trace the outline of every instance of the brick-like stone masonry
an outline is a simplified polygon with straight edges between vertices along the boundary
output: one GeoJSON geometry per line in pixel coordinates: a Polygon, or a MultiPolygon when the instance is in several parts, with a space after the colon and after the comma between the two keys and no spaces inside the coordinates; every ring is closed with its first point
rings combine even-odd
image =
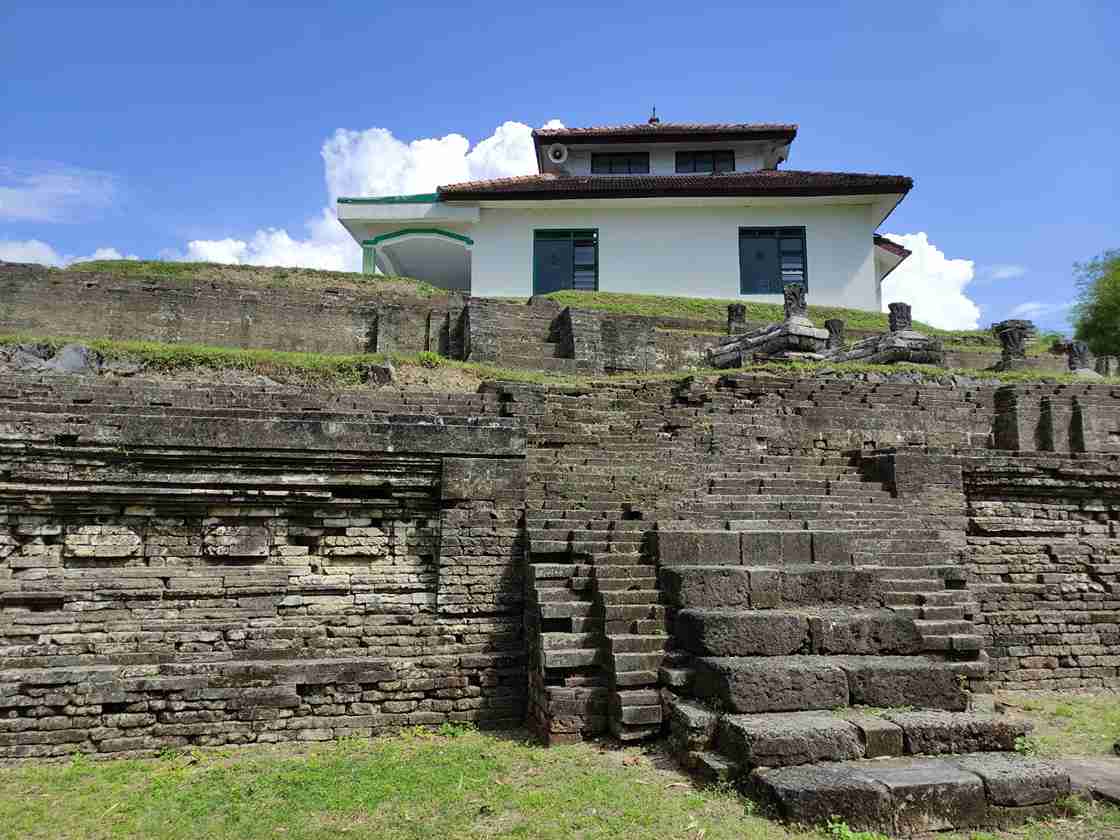
{"type": "MultiPolygon", "coordinates": [[[[870,516],[878,509],[913,507],[912,521],[945,548],[932,572],[966,589],[980,608],[972,618],[990,658],[988,682],[1009,687],[1119,685],[1116,521],[1120,521],[1117,397],[1110,385],[1016,386],[1001,389],[726,376],[717,381],[690,380],[563,389],[490,383],[478,395],[449,395],[388,390],[357,394],[251,388],[166,388],[140,382],[107,386],[63,379],[0,384],[0,760],[88,751],[133,754],[170,746],[335,738],[410,725],[472,719],[484,725],[516,725],[527,718],[550,741],[613,730],[621,738],[659,732],[658,665],[664,655],[666,604],[649,564],[649,541],[657,527],[738,518],[774,530],[773,517],[870,516]],[[774,497],[745,498],[742,480],[727,475],[761,459],[788,464],[789,479],[764,479],[774,497]],[[825,483],[802,464],[827,462],[843,475],[825,483]],[[844,493],[873,498],[866,515],[844,493]]],[[[875,552],[818,528],[806,543],[783,541],[783,552],[875,552]]],[[[977,655],[970,638],[924,632],[923,645],[933,653],[977,655]]]]}
{"type": "Polygon", "coordinates": [[[494,400],[417,394],[369,399],[227,389],[172,390],[9,384],[0,394],[0,759],[65,755],[74,751],[130,754],[180,746],[325,739],[372,734],[406,725],[467,721],[493,726],[518,725],[525,715],[520,526],[524,493],[524,437],[520,422],[497,418],[494,400]]]}

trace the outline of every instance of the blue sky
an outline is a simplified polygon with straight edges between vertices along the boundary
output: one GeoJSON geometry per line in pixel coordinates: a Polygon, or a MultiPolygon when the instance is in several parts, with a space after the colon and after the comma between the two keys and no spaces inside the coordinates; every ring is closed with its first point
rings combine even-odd
{"type": "MultiPolygon", "coordinates": [[[[0,156],[0,256],[20,256],[33,240],[56,262],[109,249],[140,257],[216,255],[249,260],[280,255],[308,261],[335,259],[340,251],[322,211],[331,203],[327,184],[405,185],[460,166],[465,147],[451,142],[427,150],[392,144],[458,134],[477,144],[509,120],[536,127],[554,118],[572,126],[642,121],[653,103],[667,121],[792,121],[802,127],[786,168],[898,173],[913,176],[917,186],[881,230],[925,237],[949,262],[906,281],[920,306],[979,304],[981,326],[1019,310],[1048,326],[1061,326],[1073,291],[1071,264],[1120,245],[1120,61],[1115,41],[1120,15],[1114,2],[1021,3],[1003,2],[707,4],[341,3],[299,7],[238,3],[65,4],[6,2],[0,13],[0,101],[5,117],[0,156]],[[324,161],[323,145],[334,137],[335,158],[324,161]],[[391,170],[411,165],[409,178],[391,170]]],[[[503,153],[502,134],[488,146],[490,157],[503,153]]]]}

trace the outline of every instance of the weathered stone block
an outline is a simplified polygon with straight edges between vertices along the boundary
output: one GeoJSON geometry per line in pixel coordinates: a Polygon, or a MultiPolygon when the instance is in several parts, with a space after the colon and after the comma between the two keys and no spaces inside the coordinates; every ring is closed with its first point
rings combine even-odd
{"type": "Polygon", "coordinates": [[[696,660],[694,686],[697,696],[716,699],[729,709],[743,713],[794,711],[828,709],[848,705],[849,695],[847,678],[843,669],[820,660],[791,656],[778,658],[705,657],[696,660]]]}
{"type": "Polygon", "coordinates": [[[809,621],[805,616],[773,610],[739,611],[720,609],[703,610],[685,609],[677,614],[674,635],[679,646],[699,656],[777,656],[798,652],[808,647],[809,621]]]}
{"type": "Polygon", "coordinates": [[[740,533],[728,531],[658,531],[654,532],[654,542],[656,552],[660,566],[707,565],[739,565],[741,560],[740,533]]]}
{"type": "Polygon", "coordinates": [[[737,606],[746,607],[751,604],[751,573],[742,567],[724,566],[681,566],[660,569],[660,581],[663,592],[669,602],[682,607],[700,607],[737,606]]]}

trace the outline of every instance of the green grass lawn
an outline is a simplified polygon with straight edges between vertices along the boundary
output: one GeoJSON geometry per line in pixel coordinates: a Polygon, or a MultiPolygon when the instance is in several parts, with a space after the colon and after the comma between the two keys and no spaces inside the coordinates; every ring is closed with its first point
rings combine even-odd
{"type": "Polygon", "coordinates": [[[418,731],[399,736],[310,747],[249,748],[171,756],[164,759],[97,762],[81,759],[65,764],[0,770],[0,835],[13,838],[239,838],[312,838],[363,837],[393,840],[408,838],[604,838],[615,837],[780,840],[799,836],[749,813],[749,806],[730,793],[697,791],[675,774],[658,771],[637,751],[601,753],[592,744],[546,749],[515,739],[447,728],[441,736],[418,731]]]}
{"type": "Polygon", "coordinates": [[[1033,754],[1041,756],[1114,756],[1114,744],[1120,743],[1120,694],[1109,692],[1090,694],[1065,694],[1049,692],[1010,692],[1000,693],[999,698],[1008,708],[1011,714],[1031,720],[1036,727],[1023,746],[1033,754]]]}
{"type": "MultiPolygon", "coordinates": [[[[719,299],[599,292],[562,291],[549,294],[548,298],[572,307],[615,313],[712,321],[727,324],[727,306],[738,301],[719,299]]],[[[885,331],[888,327],[887,314],[848,308],[809,305],[809,316],[818,326],[832,318],[842,318],[849,329],[885,331]]],[[[746,303],[747,320],[770,323],[783,321],[784,311],[782,304],[746,303]]],[[[938,332],[934,328],[916,321],[914,328],[929,332],[938,332]]]]}
{"type": "MultiPolygon", "coordinates": [[[[618,838],[716,840],[879,840],[878,835],[849,831],[841,825],[809,831],[786,827],[759,817],[753,803],[729,790],[697,787],[655,748],[619,750],[588,744],[543,749],[514,734],[484,734],[466,728],[444,727],[438,734],[415,729],[396,736],[305,746],[264,746],[170,753],[155,759],[94,761],[80,756],[63,764],[26,764],[0,769],[0,837],[25,840],[135,838],[218,840],[375,838],[382,840],[436,838],[618,838]]],[[[1059,818],[1014,830],[937,835],[942,840],[1093,840],[1120,838],[1120,810],[1070,801],[1059,818]]]]}

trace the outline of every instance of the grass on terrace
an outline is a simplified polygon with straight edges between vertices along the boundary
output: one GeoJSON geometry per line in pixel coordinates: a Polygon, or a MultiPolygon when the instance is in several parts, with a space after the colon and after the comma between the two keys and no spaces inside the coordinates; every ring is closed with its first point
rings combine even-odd
{"type": "MultiPolygon", "coordinates": [[[[761,819],[752,803],[727,789],[698,788],[676,770],[672,761],[654,748],[603,749],[591,743],[545,749],[510,734],[488,734],[446,725],[437,734],[417,729],[396,736],[313,745],[290,745],[169,752],[160,758],[96,761],[80,756],[61,764],[25,764],[0,769],[0,836],[24,840],[138,838],[233,840],[336,840],[341,837],[411,840],[430,838],[638,838],[645,840],[882,840],[878,835],[834,829],[798,830],[761,819]]],[[[1069,801],[1060,817],[1013,830],[938,834],[939,840],[1096,840],[1120,838],[1120,809],[1069,801]]]]}
{"type": "Polygon", "coordinates": [[[289,267],[270,267],[193,262],[138,260],[95,260],[70,264],[63,272],[91,272],[108,273],[119,279],[142,281],[157,280],[186,283],[227,282],[258,288],[293,288],[313,290],[339,288],[353,291],[396,292],[409,296],[426,298],[447,295],[445,291],[411,278],[289,267]]]}
{"type": "Polygon", "coordinates": [[[68,343],[82,344],[99,352],[104,358],[143,362],[145,376],[175,376],[206,371],[265,376],[285,384],[336,388],[361,387],[369,367],[391,361],[397,367],[423,371],[437,389],[451,380],[453,390],[473,390],[483,380],[501,380],[529,383],[579,386],[608,381],[663,381],[691,375],[700,377],[752,372],[786,378],[865,373],[884,375],[913,372],[932,382],[954,375],[1000,382],[1028,382],[1035,381],[1076,382],[1071,375],[1031,371],[1001,372],[944,369],[927,366],[900,364],[887,366],[856,363],[770,363],[750,365],[738,370],[699,369],[688,371],[619,374],[614,376],[580,376],[511,368],[446,359],[432,353],[408,354],[328,354],[233,348],[203,345],[13,334],[0,336],[0,345],[43,343],[56,349],[68,343]]]}
{"type": "MultiPolygon", "coordinates": [[[[189,283],[220,281],[262,288],[298,288],[311,290],[337,288],[353,291],[393,292],[423,298],[443,296],[445,291],[413,278],[286,267],[269,267],[207,263],[143,260],[96,260],[76,263],[61,271],[107,273],[122,279],[144,280],[149,279],[189,283]]],[[[734,300],[620,293],[561,291],[546,296],[565,305],[613,313],[654,316],[726,323],[726,306],[734,300]]],[[[847,308],[809,305],[809,316],[820,326],[829,318],[842,318],[851,330],[886,331],[888,317],[882,313],[847,308]]],[[[943,337],[948,346],[958,349],[982,349],[998,352],[999,341],[985,330],[961,331],[941,330],[915,320],[915,329],[943,337]]],[[[758,322],[779,322],[784,315],[780,304],[746,303],[748,320],[758,322]]],[[[1047,336],[1027,349],[1032,356],[1044,352],[1054,336],[1047,336]]]]}
{"type": "MultiPolygon", "coordinates": [[[[728,305],[740,301],[718,299],[604,292],[560,291],[546,296],[564,305],[613,313],[712,321],[726,325],[728,305]]],[[[838,307],[809,305],[809,316],[816,324],[823,325],[827,319],[842,318],[850,329],[885,331],[888,327],[887,315],[876,312],[838,307]]],[[[761,322],[780,322],[784,317],[783,305],[779,304],[746,303],[747,320],[761,322]]],[[[927,325],[915,321],[915,328],[929,332],[936,331],[927,325]]]]}

